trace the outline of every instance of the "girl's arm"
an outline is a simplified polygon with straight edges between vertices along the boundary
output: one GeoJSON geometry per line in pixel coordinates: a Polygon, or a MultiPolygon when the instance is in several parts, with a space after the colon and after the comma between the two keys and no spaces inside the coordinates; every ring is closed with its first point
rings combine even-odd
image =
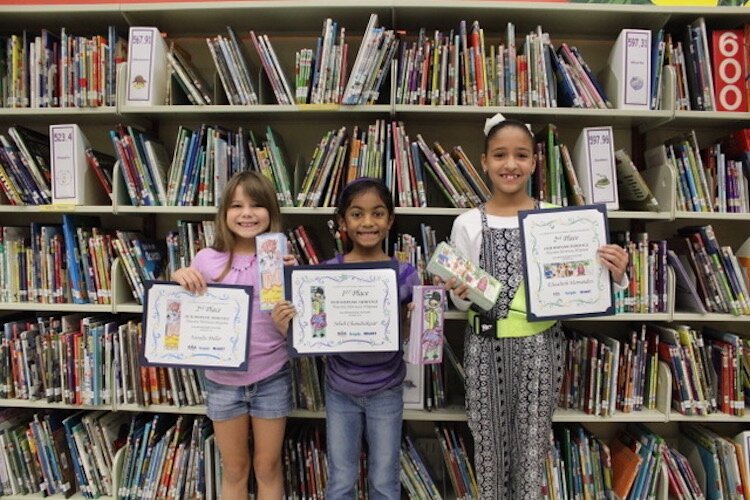
{"type": "Polygon", "coordinates": [[[400,317],[402,318],[401,323],[401,331],[402,333],[401,344],[402,346],[406,340],[411,341],[411,316],[415,307],[414,301],[407,304],[402,305],[402,309],[400,317]]]}
{"type": "Polygon", "coordinates": [[[172,280],[177,282],[177,283],[191,292],[201,294],[205,292],[207,284],[201,273],[197,270],[191,267],[185,267],[180,269],[179,269],[172,274],[172,280]]]}
{"type": "MultiPolygon", "coordinates": [[[[450,239],[451,243],[461,255],[476,262],[478,259],[478,255],[475,259],[475,253],[469,233],[469,228],[464,224],[462,224],[460,219],[457,219],[453,225],[450,239]]],[[[445,283],[445,287],[450,293],[451,299],[458,310],[465,311],[469,309],[471,305],[470,301],[466,299],[468,292],[468,287],[465,283],[459,285],[456,279],[452,278],[445,283]]],[[[481,237],[479,237],[479,244],[481,247],[481,237]]],[[[481,232],[481,222],[478,230],[481,232]]]]}

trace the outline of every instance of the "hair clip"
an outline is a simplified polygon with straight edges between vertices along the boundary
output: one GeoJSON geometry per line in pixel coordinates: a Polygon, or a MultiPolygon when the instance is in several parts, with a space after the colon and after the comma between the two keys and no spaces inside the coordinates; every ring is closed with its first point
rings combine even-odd
{"type": "Polygon", "coordinates": [[[486,137],[492,129],[494,127],[505,120],[505,118],[500,112],[490,118],[486,119],[484,127],[484,133],[486,137]]]}

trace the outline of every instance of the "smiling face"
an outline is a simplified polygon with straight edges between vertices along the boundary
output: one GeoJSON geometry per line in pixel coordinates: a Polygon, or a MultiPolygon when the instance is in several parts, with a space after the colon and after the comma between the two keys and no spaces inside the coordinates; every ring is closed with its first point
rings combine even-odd
{"type": "Polygon", "coordinates": [[[525,191],[527,182],[535,167],[535,158],[533,152],[533,142],[528,132],[518,126],[512,125],[501,128],[488,138],[486,151],[482,156],[481,162],[484,170],[487,174],[492,185],[494,194],[499,195],[513,196],[525,191]]]}
{"type": "Polygon", "coordinates": [[[235,248],[240,251],[246,251],[251,253],[255,251],[255,237],[269,230],[270,222],[269,210],[264,207],[259,206],[251,197],[247,195],[242,187],[238,186],[233,193],[232,198],[227,210],[226,219],[228,229],[234,234],[236,247],[235,248]]]}
{"type": "Polygon", "coordinates": [[[393,214],[389,212],[387,206],[375,190],[369,189],[354,196],[346,209],[340,222],[341,228],[346,231],[353,245],[354,250],[362,253],[376,251],[381,251],[381,245],[386,237],[394,219],[393,214]]]}

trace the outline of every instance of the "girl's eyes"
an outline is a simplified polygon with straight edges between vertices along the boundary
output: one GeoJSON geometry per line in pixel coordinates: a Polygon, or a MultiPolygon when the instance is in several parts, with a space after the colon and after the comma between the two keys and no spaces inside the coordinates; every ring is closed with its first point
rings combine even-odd
{"type": "MultiPolygon", "coordinates": [[[[376,218],[383,218],[387,217],[387,215],[385,211],[374,211],[376,212],[372,212],[372,216],[376,218]]],[[[363,213],[358,211],[354,211],[349,213],[349,217],[350,217],[355,219],[363,217],[363,213]]]]}
{"type": "MultiPolygon", "coordinates": [[[[244,205],[238,203],[234,203],[230,205],[230,208],[243,208],[244,205]]],[[[261,205],[255,204],[248,204],[249,208],[259,208],[260,206],[261,205]]]]}

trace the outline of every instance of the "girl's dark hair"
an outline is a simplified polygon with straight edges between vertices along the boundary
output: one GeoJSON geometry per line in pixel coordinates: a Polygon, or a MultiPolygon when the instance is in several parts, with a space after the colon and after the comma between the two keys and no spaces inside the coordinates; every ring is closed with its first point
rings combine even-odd
{"type": "Polygon", "coordinates": [[[527,126],[521,121],[513,119],[506,119],[494,125],[489,131],[485,137],[484,146],[484,152],[487,153],[490,139],[496,134],[506,127],[515,127],[523,130],[528,136],[532,144],[532,150],[534,143],[534,136],[527,126]]]}
{"type": "Polygon", "coordinates": [[[387,209],[389,216],[394,214],[394,205],[392,195],[389,189],[379,180],[373,178],[361,177],[351,182],[345,186],[339,197],[337,205],[336,214],[342,218],[356,196],[368,191],[375,191],[387,209]]]}

